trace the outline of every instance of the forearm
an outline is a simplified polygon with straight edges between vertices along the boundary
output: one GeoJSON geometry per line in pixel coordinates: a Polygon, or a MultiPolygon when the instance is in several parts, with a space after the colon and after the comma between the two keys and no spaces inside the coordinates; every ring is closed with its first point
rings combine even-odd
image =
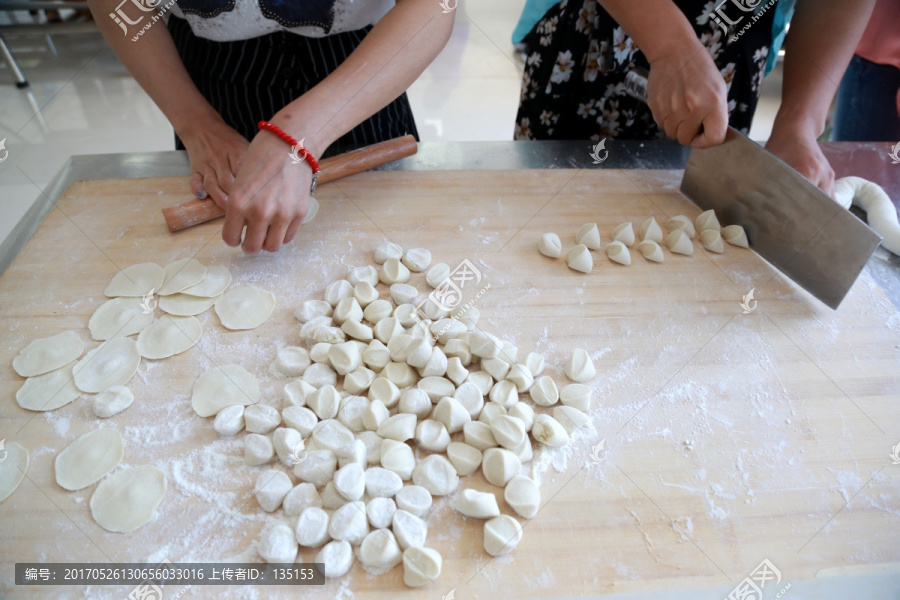
{"type": "Polygon", "coordinates": [[[220,120],[219,116],[194,85],[179,57],[173,41],[162,19],[156,22],[135,41],[131,39],[148,21],[148,15],[139,24],[130,26],[128,33],[123,35],[123,30],[107,15],[115,11],[117,0],[88,0],[91,10],[98,17],[96,21],[101,32],[115,53],[136,80],[166,116],[179,136],[183,137],[193,127],[197,127],[211,120],[220,120]]]}
{"type": "Polygon", "coordinates": [[[453,27],[453,14],[444,14],[434,0],[402,0],[379,21],[362,42],[338,68],[316,86],[278,112],[272,120],[298,138],[305,138],[305,143],[314,155],[320,155],[333,142],[392,101],[407,89],[445,46],[453,27]]]}
{"type": "Polygon", "coordinates": [[[874,8],[875,0],[859,0],[853,3],[842,0],[798,0],[790,31],[785,41],[785,54],[782,102],[775,121],[775,129],[784,128],[817,137],[824,131],[825,123],[835,93],[874,8]]]}
{"type": "Polygon", "coordinates": [[[602,6],[635,42],[651,63],[660,58],[680,52],[685,55],[684,61],[691,59],[695,53],[703,48],[698,39],[688,19],[672,0],[598,0],[602,6]],[[692,47],[694,51],[685,53],[685,49],[692,47]]]}

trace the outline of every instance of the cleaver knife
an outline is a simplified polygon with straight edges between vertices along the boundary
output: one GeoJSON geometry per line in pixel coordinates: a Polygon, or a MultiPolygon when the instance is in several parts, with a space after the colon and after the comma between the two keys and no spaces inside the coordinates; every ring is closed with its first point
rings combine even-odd
{"type": "MultiPolygon", "coordinates": [[[[730,126],[723,144],[712,148],[691,150],[680,189],[682,193],[703,210],[714,210],[722,226],[735,224],[743,226],[752,249],[783,273],[831,308],[836,310],[880,242],[882,238],[862,221],[838,204],[820,189],[783,161],[730,126]]],[[[646,102],[647,73],[636,69],[627,75],[625,87],[629,94],[646,102]]]]}

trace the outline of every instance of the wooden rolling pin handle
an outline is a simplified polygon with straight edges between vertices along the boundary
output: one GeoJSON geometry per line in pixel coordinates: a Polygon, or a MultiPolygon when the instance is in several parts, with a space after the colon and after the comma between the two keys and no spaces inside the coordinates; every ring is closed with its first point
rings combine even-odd
{"type": "MultiPolygon", "coordinates": [[[[389,162],[413,155],[417,152],[417,143],[413,135],[406,135],[321,160],[318,185],[368,170],[389,162]]],[[[162,210],[169,231],[173,233],[223,216],[225,212],[210,199],[199,199],[195,198],[185,202],[162,210]]]]}

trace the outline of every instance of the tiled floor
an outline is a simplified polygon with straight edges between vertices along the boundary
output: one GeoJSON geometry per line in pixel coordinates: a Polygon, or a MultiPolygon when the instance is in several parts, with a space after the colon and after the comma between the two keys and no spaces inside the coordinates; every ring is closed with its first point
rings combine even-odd
{"type": "MultiPolygon", "coordinates": [[[[0,140],[6,138],[7,159],[0,165],[0,242],[4,239],[70,156],[80,154],[173,150],[172,130],[165,118],[138,86],[97,33],[53,34],[51,44],[41,35],[23,36],[8,32],[7,39],[31,82],[30,91],[16,90],[6,64],[0,60],[0,140]]],[[[522,66],[509,40],[525,0],[461,0],[456,12],[456,26],[448,46],[408,92],[423,141],[511,140],[522,66]]],[[[769,78],[751,136],[755,139],[767,139],[778,103],[781,79],[775,74],[769,78]]]]}

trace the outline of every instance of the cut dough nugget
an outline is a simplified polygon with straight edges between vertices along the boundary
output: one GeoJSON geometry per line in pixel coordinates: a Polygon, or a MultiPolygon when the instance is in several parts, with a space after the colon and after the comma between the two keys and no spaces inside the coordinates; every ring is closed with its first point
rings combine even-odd
{"type": "Polygon", "coordinates": [[[585,273],[590,273],[593,268],[593,259],[587,247],[583,244],[579,244],[569,250],[566,255],[567,264],[571,269],[585,273]]]}
{"type": "Polygon", "coordinates": [[[254,286],[248,285],[233,288],[222,295],[215,303],[215,310],[223,326],[228,329],[235,330],[246,330],[256,328],[270,317],[275,307],[275,297],[272,293],[254,286]]]}
{"type": "Polygon", "coordinates": [[[543,255],[552,258],[557,258],[561,256],[562,250],[561,240],[557,234],[553,233],[544,233],[541,237],[538,243],[539,252],[543,255]]]}
{"type": "Polygon", "coordinates": [[[76,333],[71,331],[66,331],[47,338],[32,340],[13,360],[13,368],[20,376],[31,377],[48,373],[67,365],[80,357],[84,349],[83,343],[76,333]]]}
{"type": "Polygon", "coordinates": [[[596,250],[601,247],[601,238],[596,223],[586,223],[580,228],[576,234],[575,239],[576,244],[585,246],[590,249],[596,250]]]}

